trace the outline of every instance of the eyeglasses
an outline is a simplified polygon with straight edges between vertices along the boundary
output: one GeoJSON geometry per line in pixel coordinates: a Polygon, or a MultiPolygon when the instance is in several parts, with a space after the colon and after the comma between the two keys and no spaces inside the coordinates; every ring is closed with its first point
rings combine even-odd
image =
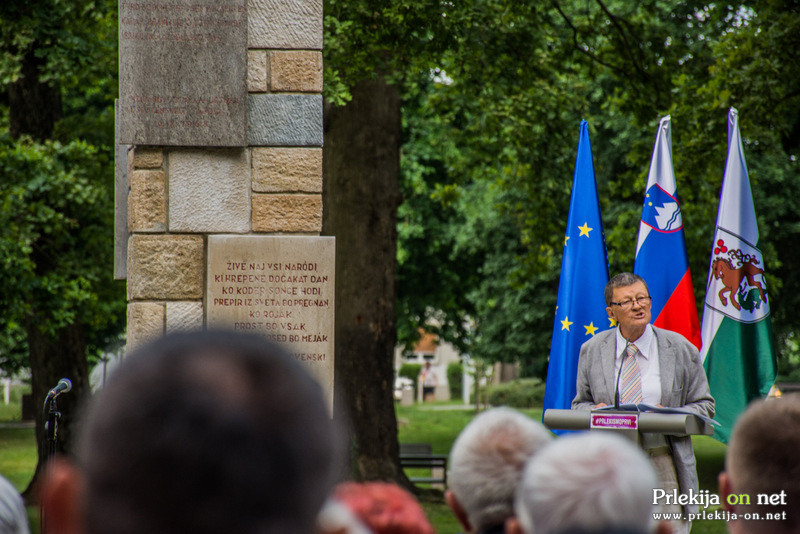
{"type": "Polygon", "coordinates": [[[635,303],[642,307],[648,307],[651,303],[651,296],[645,296],[619,302],[610,302],[611,305],[615,305],[626,311],[630,309],[633,305],[635,303]]]}

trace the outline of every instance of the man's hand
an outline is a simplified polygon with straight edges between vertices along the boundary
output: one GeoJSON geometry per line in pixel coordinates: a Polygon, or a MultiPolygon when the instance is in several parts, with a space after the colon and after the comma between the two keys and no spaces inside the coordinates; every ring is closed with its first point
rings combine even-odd
{"type": "Polygon", "coordinates": [[[600,408],[605,407],[608,405],[605,403],[601,403],[594,405],[593,409],[597,409],[600,408]]]}

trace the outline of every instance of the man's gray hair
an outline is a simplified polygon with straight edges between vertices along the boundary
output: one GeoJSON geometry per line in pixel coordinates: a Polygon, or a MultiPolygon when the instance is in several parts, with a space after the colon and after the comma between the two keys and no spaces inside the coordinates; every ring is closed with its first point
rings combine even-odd
{"type": "Polygon", "coordinates": [[[610,306],[613,296],[614,289],[620,287],[627,287],[639,282],[643,283],[649,295],[649,289],[645,280],[640,276],[630,272],[622,272],[611,278],[607,283],[604,290],[604,297],[607,306],[610,306]]]}
{"type": "Polygon", "coordinates": [[[514,493],[527,460],[540,449],[552,440],[552,435],[538,422],[511,408],[493,408],[482,413],[466,426],[454,443],[450,455],[449,487],[463,508],[474,531],[479,531],[487,527],[501,523],[513,515],[513,505],[514,493]]]}
{"type": "Polygon", "coordinates": [[[635,530],[648,531],[652,521],[652,504],[654,488],[658,487],[658,479],[650,463],[643,453],[629,441],[616,435],[597,432],[585,434],[568,435],[559,439],[543,449],[528,463],[518,487],[515,500],[515,513],[526,534],[546,534],[572,528],[626,528],[635,530]]]}

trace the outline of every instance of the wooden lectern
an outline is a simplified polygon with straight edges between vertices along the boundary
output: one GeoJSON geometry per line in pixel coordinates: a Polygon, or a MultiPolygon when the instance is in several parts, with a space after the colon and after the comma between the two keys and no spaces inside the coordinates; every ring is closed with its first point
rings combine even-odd
{"type": "Polygon", "coordinates": [[[640,444],[641,440],[641,433],[671,434],[682,435],[713,435],[714,431],[712,423],[694,414],[688,413],[665,413],[607,410],[581,410],[549,409],[544,412],[543,424],[552,430],[570,430],[613,431],[640,444]]]}

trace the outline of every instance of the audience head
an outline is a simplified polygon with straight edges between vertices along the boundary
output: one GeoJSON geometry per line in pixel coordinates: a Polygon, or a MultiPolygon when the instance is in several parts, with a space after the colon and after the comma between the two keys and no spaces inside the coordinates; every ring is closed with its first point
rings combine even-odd
{"type": "Polygon", "coordinates": [[[652,525],[652,509],[653,489],[658,486],[657,477],[648,459],[632,442],[612,434],[594,432],[564,436],[537,453],[527,465],[516,493],[515,506],[517,527],[510,530],[527,534],[544,534],[583,529],[603,532],[618,529],[647,532],[652,525]]]}
{"type": "Polygon", "coordinates": [[[24,504],[20,494],[10,482],[0,475],[0,533],[7,534],[29,534],[28,521],[24,504]]]}
{"type": "Polygon", "coordinates": [[[731,532],[754,534],[767,533],[771,534],[794,533],[800,532],[800,461],[797,454],[800,449],[800,394],[790,394],[780,398],[753,402],[735,423],[726,456],[725,471],[719,477],[721,502],[727,511],[737,514],[737,520],[728,523],[731,532]],[[759,514],[760,518],[777,517],[781,519],[745,520],[742,514],[759,514]],[[728,495],[736,494],[739,503],[728,504],[728,495]],[[750,505],[742,504],[744,494],[750,498],[750,505]]]}
{"type": "Polygon", "coordinates": [[[483,412],[467,425],[457,438],[452,448],[449,459],[450,468],[448,477],[449,489],[445,494],[448,504],[467,531],[476,532],[498,525],[502,525],[507,518],[513,515],[514,492],[519,481],[526,461],[544,445],[552,440],[552,435],[541,424],[514,410],[507,408],[495,408],[483,412]]]}
{"type": "Polygon", "coordinates": [[[435,534],[424,512],[414,496],[395,484],[378,482],[359,483],[347,482],[338,485],[333,491],[333,498],[347,507],[375,534],[435,534]]]}
{"type": "MultiPolygon", "coordinates": [[[[199,332],[167,336],[138,350],[126,358],[90,404],[77,444],[77,467],[81,477],[85,530],[88,534],[114,533],[118,534],[183,532],[202,533],[236,532],[305,533],[314,531],[315,518],[334,483],[339,440],[322,397],[321,387],[283,349],[259,337],[225,332],[199,332]]],[[[59,494],[57,487],[49,493],[57,503],[59,494]]]]}

